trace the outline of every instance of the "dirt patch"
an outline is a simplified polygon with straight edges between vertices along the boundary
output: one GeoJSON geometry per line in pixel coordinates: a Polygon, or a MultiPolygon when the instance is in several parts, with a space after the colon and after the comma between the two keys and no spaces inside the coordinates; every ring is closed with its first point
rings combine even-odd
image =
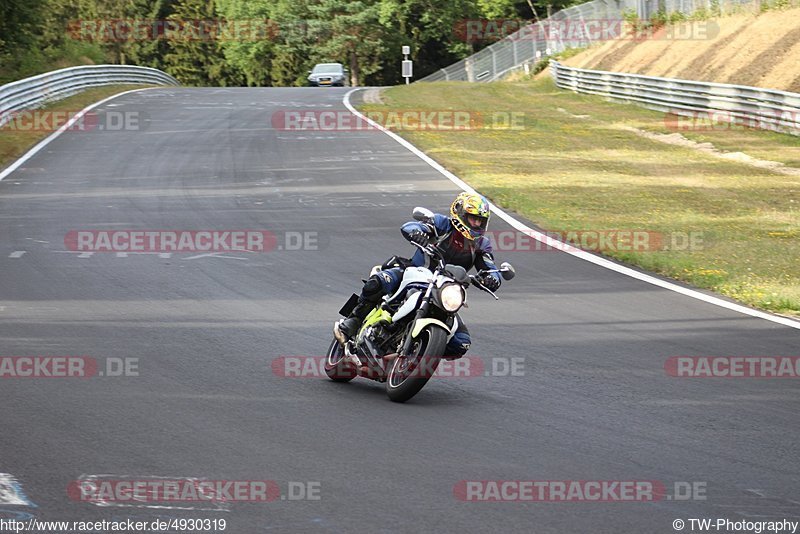
{"type": "Polygon", "coordinates": [[[645,41],[618,40],[604,43],[564,61],[567,65],[584,68],[747,85],[793,91],[800,91],[800,78],[798,74],[800,63],[800,7],[757,14],[746,12],[714,20],[689,22],[679,25],[674,33],[685,37],[677,38],[661,33],[645,41]]]}
{"type": "MultiPolygon", "coordinates": [[[[732,75],[728,81],[731,83],[743,85],[756,85],[760,83],[764,77],[768,76],[780,59],[786,57],[787,52],[793,48],[800,40],[800,27],[786,33],[783,37],[767,50],[763,51],[745,67],[732,75]]],[[[795,56],[795,60],[800,59],[795,56]]]]}
{"type": "Polygon", "coordinates": [[[381,93],[384,88],[380,87],[370,88],[364,91],[363,98],[364,103],[369,104],[383,104],[381,93]]]}
{"type": "Polygon", "coordinates": [[[613,70],[615,66],[625,60],[625,58],[637,48],[637,42],[629,41],[608,51],[608,54],[603,55],[597,63],[591,67],[600,70],[613,70]]]}
{"type": "MultiPolygon", "coordinates": [[[[692,149],[718,158],[745,164],[754,167],[769,170],[781,174],[789,176],[800,176],[800,169],[785,166],[783,163],[755,158],[742,152],[726,152],[719,150],[711,143],[707,142],[701,143],[688,139],[679,133],[665,134],[651,132],[637,128],[626,126],[620,128],[627,131],[631,131],[645,138],[656,141],[675,146],[679,146],[692,149]]],[[[579,116],[572,115],[574,118],[579,116]]]]}

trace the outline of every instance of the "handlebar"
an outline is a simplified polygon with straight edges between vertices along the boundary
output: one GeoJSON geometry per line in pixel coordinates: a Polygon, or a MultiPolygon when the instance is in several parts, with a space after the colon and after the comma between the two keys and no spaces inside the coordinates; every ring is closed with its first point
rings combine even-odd
{"type": "MultiPolygon", "coordinates": [[[[501,269],[485,269],[478,272],[477,275],[468,275],[470,279],[471,284],[483,291],[488,293],[493,296],[495,300],[499,300],[499,297],[492,291],[482,284],[480,280],[484,275],[492,273],[501,273],[501,269]]],[[[435,259],[439,262],[441,268],[444,266],[444,259],[441,252],[435,244],[429,244],[424,246],[412,241],[408,241],[413,245],[420,249],[427,255],[435,259]]]]}
{"type": "Polygon", "coordinates": [[[408,241],[413,245],[420,249],[427,255],[438,260],[441,264],[443,261],[443,257],[441,252],[435,244],[429,244],[424,246],[417,243],[413,241],[408,241]]]}
{"type": "Polygon", "coordinates": [[[483,285],[480,280],[484,274],[495,272],[499,272],[499,270],[483,270],[479,271],[477,275],[469,275],[472,284],[481,290],[488,293],[493,296],[495,300],[499,300],[496,294],[483,285]]]}

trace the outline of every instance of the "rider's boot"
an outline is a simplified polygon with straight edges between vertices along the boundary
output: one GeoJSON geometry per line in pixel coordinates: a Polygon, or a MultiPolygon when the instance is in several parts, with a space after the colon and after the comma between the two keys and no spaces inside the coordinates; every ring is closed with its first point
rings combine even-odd
{"type": "Polygon", "coordinates": [[[344,344],[355,335],[366,317],[378,302],[371,302],[366,300],[361,296],[356,306],[348,317],[338,322],[334,326],[334,335],[339,342],[344,344]]]}
{"type": "Polygon", "coordinates": [[[334,335],[337,340],[344,345],[348,340],[355,336],[359,328],[368,314],[380,301],[383,294],[382,283],[377,275],[373,275],[368,279],[363,288],[359,297],[358,302],[348,317],[338,322],[334,326],[334,335]]]}

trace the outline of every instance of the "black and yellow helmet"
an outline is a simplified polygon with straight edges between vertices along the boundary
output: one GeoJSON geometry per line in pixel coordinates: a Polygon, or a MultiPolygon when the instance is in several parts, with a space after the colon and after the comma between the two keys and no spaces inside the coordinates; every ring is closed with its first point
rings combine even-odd
{"type": "Polygon", "coordinates": [[[473,240],[481,236],[486,232],[490,215],[490,206],[488,201],[481,195],[464,192],[459,194],[451,206],[451,221],[454,228],[462,234],[466,239],[473,240]]]}

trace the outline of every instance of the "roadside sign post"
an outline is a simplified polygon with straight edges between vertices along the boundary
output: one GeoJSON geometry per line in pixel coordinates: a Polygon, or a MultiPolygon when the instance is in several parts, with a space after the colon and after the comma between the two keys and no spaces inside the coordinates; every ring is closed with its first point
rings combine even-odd
{"type": "Polygon", "coordinates": [[[405,79],[405,84],[410,84],[409,80],[413,75],[413,62],[407,58],[410,53],[410,46],[406,45],[402,47],[402,52],[404,59],[402,62],[402,75],[405,79]]]}

